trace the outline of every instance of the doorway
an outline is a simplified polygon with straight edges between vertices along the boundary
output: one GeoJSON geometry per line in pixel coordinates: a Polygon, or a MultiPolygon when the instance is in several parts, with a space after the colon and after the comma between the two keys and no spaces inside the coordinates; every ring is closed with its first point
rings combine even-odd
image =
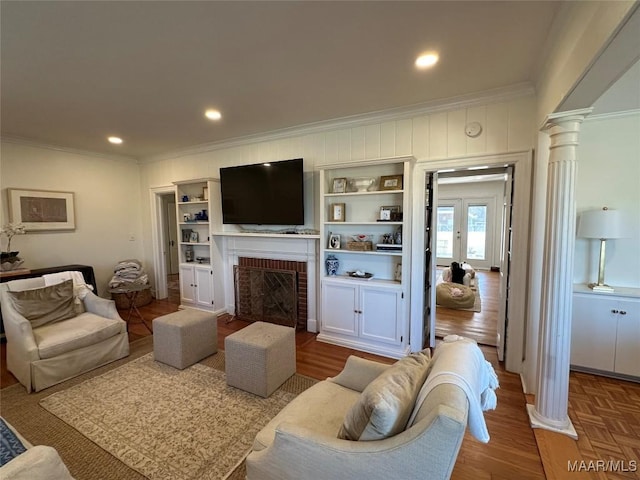
{"type": "Polygon", "coordinates": [[[524,352],[526,325],[526,300],[529,231],[530,225],[529,212],[531,193],[531,177],[532,151],[496,155],[464,157],[416,163],[413,177],[412,248],[411,297],[411,350],[415,351],[426,346],[435,347],[436,313],[436,294],[437,268],[436,253],[437,230],[436,217],[438,201],[438,176],[449,172],[453,175],[466,176],[473,170],[485,170],[481,174],[494,167],[512,167],[513,189],[503,196],[508,205],[502,205],[503,197],[496,205],[496,209],[509,212],[511,228],[503,230],[503,225],[495,226],[500,232],[507,230],[509,237],[500,242],[501,234],[494,235],[493,251],[498,252],[499,266],[507,281],[500,280],[500,297],[497,347],[499,360],[504,360],[508,371],[520,371],[524,352]],[[502,255],[503,246],[508,255],[502,255]]]}
{"type": "Polygon", "coordinates": [[[500,257],[499,247],[501,243],[493,241],[505,236],[508,226],[504,220],[504,209],[495,207],[500,203],[504,203],[507,193],[506,182],[511,180],[508,167],[493,167],[481,170],[450,172],[437,172],[438,193],[434,203],[436,226],[436,255],[437,271],[436,290],[443,281],[442,270],[456,261],[469,271],[465,285],[475,300],[472,306],[456,307],[454,302],[441,305],[436,302],[436,316],[435,320],[436,336],[441,338],[449,334],[456,334],[471,338],[484,345],[497,346],[498,324],[500,311],[499,304],[507,300],[500,293],[499,283],[500,257]]]}

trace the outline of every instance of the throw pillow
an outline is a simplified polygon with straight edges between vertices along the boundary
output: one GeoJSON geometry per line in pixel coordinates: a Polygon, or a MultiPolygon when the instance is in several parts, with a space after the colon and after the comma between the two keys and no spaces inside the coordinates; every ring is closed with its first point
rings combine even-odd
{"type": "Polygon", "coordinates": [[[58,284],[35,289],[19,291],[8,291],[7,293],[15,310],[21,315],[31,322],[32,327],[36,328],[46,324],[60,321],[75,317],[73,280],[68,280],[58,284]]]}
{"type": "Polygon", "coordinates": [[[397,434],[404,430],[419,392],[427,376],[430,359],[429,353],[417,352],[401,359],[381,374],[366,387],[355,404],[351,408],[346,415],[339,433],[339,438],[350,440],[370,441],[383,439],[397,434]]]}

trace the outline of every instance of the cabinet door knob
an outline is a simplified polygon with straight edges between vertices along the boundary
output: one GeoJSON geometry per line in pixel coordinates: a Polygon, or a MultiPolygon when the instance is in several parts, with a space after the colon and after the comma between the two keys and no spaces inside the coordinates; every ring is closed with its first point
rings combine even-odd
{"type": "Polygon", "coordinates": [[[620,311],[619,313],[622,315],[626,315],[627,312],[625,311],[620,311]]]}
{"type": "Polygon", "coordinates": [[[611,312],[612,313],[616,314],[620,312],[619,311],[615,309],[612,309],[611,312]]]}

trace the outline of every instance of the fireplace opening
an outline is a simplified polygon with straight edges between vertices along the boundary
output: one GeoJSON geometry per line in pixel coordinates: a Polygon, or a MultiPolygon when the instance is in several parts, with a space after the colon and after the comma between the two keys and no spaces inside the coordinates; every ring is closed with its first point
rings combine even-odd
{"type": "Polygon", "coordinates": [[[248,258],[242,257],[239,264],[234,267],[235,300],[235,315],[239,319],[251,322],[261,321],[283,325],[299,329],[306,329],[306,264],[299,262],[248,258]]]}

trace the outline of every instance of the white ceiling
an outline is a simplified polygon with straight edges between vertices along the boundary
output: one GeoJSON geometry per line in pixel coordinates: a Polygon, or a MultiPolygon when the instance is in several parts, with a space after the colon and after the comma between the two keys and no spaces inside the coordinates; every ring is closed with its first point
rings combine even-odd
{"type": "Polygon", "coordinates": [[[528,82],[534,85],[536,64],[559,3],[536,1],[491,2],[487,1],[276,2],[86,1],[1,1],[1,135],[83,150],[142,158],[212,142],[375,111],[418,104],[528,82]],[[440,63],[431,71],[418,71],[412,66],[416,55],[431,48],[440,51],[440,63]],[[224,118],[215,124],[202,116],[207,107],[220,108],[224,118]],[[107,135],[120,135],[126,142],[119,147],[106,143],[107,135]]]}

